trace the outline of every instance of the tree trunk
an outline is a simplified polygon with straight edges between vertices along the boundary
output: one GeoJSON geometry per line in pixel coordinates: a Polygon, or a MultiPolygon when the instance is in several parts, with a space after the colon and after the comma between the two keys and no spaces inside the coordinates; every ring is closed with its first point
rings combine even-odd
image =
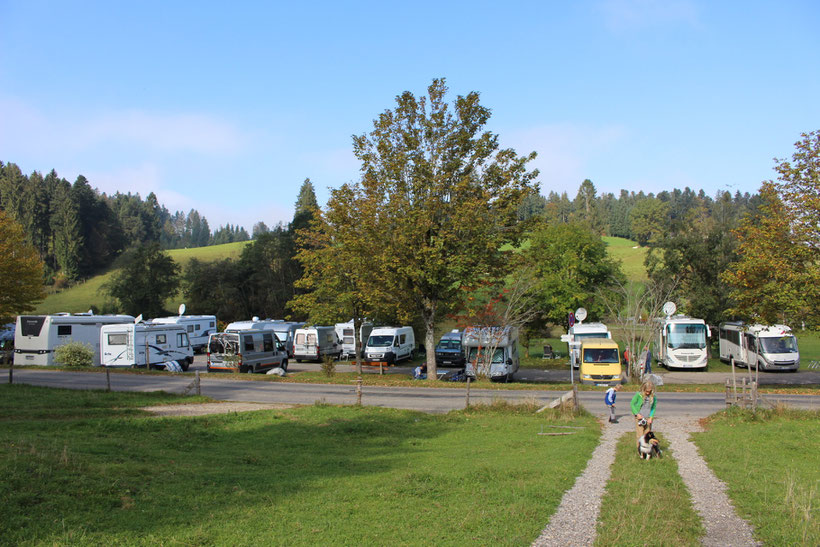
{"type": "Polygon", "coordinates": [[[435,320],[436,302],[427,300],[423,311],[422,312],[425,328],[425,346],[428,380],[434,381],[438,379],[435,357],[435,320]]]}

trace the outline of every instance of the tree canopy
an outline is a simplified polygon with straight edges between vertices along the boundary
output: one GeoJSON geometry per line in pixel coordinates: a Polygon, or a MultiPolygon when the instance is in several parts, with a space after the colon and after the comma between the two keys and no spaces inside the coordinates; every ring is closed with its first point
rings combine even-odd
{"type": "Polygon", "coordinates": [[[175,295],[179,287],[179,266],[155,243],[138,247],[123,257],[123,267],[106,286],[109,295],[118,302],[120,310],[131,315],[142,315],[149,318],[167,315],[164,305],[166,300],[175,295]]]}
{"type": "Polygon", "coordinates": [[[31,245],[26,243],[22,227],[0,210],[0,325],[13,321],[16,315],[32,311],[35,304],[45,298],[45,292],[43,288],[43,263],[39,258],[36,249],[31,245]]]}

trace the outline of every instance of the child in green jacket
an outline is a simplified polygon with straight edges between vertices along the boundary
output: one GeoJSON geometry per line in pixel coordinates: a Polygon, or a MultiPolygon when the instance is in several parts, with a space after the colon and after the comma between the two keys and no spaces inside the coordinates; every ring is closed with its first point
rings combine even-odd
{"type": "Polygon", "coordinates": [[[631,401],[631,409],[636,421],[636,438],[639,439],[651,429],[657,401],[655,394],[655,387],[653,383],[647,380],[642,383],[638,392],[636,392],[631,401]]]}

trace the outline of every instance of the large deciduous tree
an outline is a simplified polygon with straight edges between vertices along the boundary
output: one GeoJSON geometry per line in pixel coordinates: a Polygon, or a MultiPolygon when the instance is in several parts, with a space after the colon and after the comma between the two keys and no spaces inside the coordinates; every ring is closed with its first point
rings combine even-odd
{"type": "Polygon", "coordinates": [[[46,297],[43,288],[43,264],[39,257],[36,249],[25,241],[25,235],[20,225],[0,211],[0,324],[4,324],[13,320],[15,315],[28,312],[34,309],[32,305],[46,297]]]}
{"type": "MultiPolygon", "coordinates": [[[[374,122],[370,133],[354,137],[354,153],[361,162],[361,181],[339,188],[340,199],[328,202],[328,218],[335,218],[337,207],[350,207],[349,223],[355,230],[355,247],[363,254],[361,266],[368,278],[365,296],[370,306],[395,309],[395,317],[421,316],[424,326],[429,378],[435,379],[435,324],[446,307],[460,298],[462,286],[484,277],[502,274],[503,264],[501,247],[518,236],[517,211],[522,199],[537,188],[534,179],[538,172],[527,171],[527,162],[535,156],[520,157],[514,150],[501,148],[496,134],[483,130],[490,116],[490,110],[480,104],[478,92],[457,97],[451,106],[446,101],[447,88],[443,79],[435,79],[430,86],[426,96],[418,97],[407,91],[397,97],[395,109],[384,111],[374,122]]],[[[329,222],[325,250],[337,245],[354,245],[336,237],[337,223],[329,222]]],[[[327,260],[332,261],[334,253],[327,250],[327,260]]],[[[303,260],[308,275],[309,261],[303,260]]]]}
{"type": "Polygon", "coordinates": [[[107,285],[109,295],[118,301],[121,310],[132,315],[142,314],[147,317],[157,317],[166,314],[164,306],[165,301],[176,294],[180,284],[179,267],[170,256],[161,251],[158,243],[139,246],[122,259],[124,263],[122,269],[107,285]]]}

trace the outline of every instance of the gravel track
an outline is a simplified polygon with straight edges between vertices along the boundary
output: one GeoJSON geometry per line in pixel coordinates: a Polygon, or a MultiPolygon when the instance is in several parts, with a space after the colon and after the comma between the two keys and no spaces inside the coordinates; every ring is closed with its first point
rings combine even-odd
{"type": "MultiPolygon", "coordinates": [[[[665,437],[677,461],[681,477],[693,499],[693,505],[703,522],[707,534],[701,539],[704,546],[752,546],[761,545],[753,539],[753,528],[744,520],[738,517],[726,493],[726,487],[708,467],[689,438],[690,434],[701,429],[696,416],[656,420],[656,430],[665,437]]],[[[565,493],[557,510],[542,533],[533,543],[533,547],[582,546],[593,545],[602,498],[611,473],[611,465],[614,461],[616,441],[626,432],[634,432],[634,420],[628,415],[621,418],[618,424],[605,426],[600,444],[595,449],[587,467],[570,490],[565,493]]]]}

